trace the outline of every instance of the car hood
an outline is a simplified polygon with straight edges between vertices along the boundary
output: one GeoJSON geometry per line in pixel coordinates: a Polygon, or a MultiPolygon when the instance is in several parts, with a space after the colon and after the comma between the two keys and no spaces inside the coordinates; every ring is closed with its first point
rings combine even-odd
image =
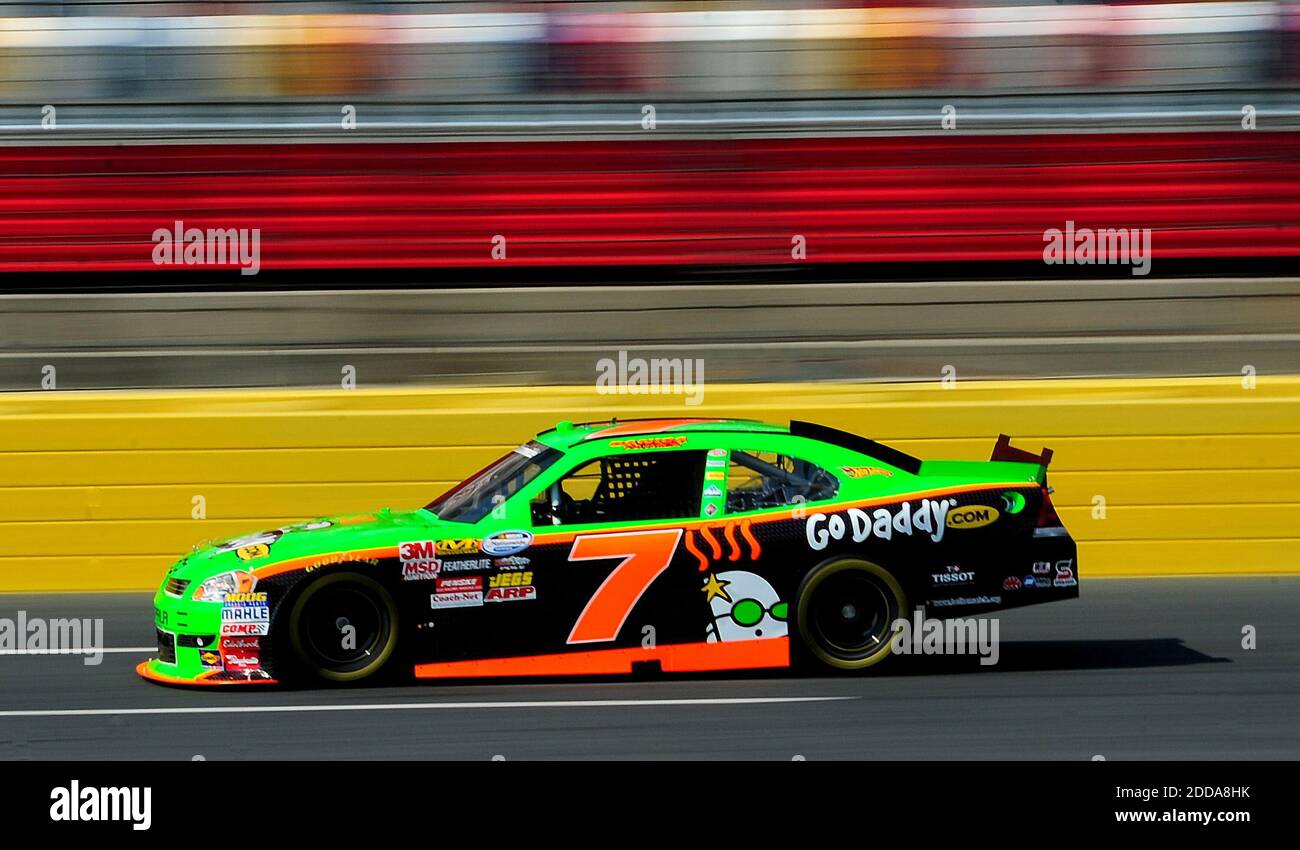
{"type": "Polygon", "coordinates": [[[421,510],[400,512],[384,509],[373,513],[326,517],[226,539],[199,544],[176,562],[168,572],[168,577],[198,582],[228,570],[252,570],[298,558],[394,546],[405,541],[471,536],[466,525],[441,523],[431,514],[421,510]]]}

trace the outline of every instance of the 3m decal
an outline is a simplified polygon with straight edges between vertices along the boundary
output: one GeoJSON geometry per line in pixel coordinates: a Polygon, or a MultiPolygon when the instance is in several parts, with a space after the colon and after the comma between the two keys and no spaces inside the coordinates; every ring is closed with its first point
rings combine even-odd
{"type": "Polygon", "coordinates": [[[399,558],[403,564],[419,561],[431,561],[435,559],[438,553],[437,546],[434,541],[414,541],[400,543],[398,547],[399,558]]]}
{"type": "Polygon", "coordinates": [[[682,528],[647,531],[584,535],[575,538],[568,561],[600,560],[618,558],[622,559],[590,598],[574,625],[567,640],[568,644],[610,641],[615,639],[633,608],[653,581],[666,570],[672,559],[682,535],[682,528]]]}

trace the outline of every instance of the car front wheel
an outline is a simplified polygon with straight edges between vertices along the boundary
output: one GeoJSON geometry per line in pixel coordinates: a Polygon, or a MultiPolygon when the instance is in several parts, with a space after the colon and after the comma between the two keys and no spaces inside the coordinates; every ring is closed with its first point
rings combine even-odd
{"type": "Polygon", "coordinates": [[[378,582],[369,576],[350,572],[340,572],[324,576],[310,583],[294,601],[289,618],[289,637],[295,659],[303,671],[317,679],[339,683],[357,682],[378,674],[395,652],[398,634],[398,612],[391,594],[378,582]]]}

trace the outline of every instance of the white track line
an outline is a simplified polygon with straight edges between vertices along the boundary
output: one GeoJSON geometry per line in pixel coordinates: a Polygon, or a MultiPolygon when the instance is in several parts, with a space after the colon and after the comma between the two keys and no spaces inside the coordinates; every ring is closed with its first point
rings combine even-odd
{"type": "Polygon", "coordinates": [[[31,656],[42,655],[92,655],[102,653],[106,654],[117,653],[157,653],[157,646],[150,646],[146,647],[118,647],[98,649],[22,650],[0,650],[0,656],[11,655],[27,655],[31,656]]]}
{"type": "Polygon", "coordinates": [[[449,702],[255,706],[224,706],[129,708],[13,710],[0,711],[0,717],[56,717],[130,715],[282,713],[305,712],[390,710],[495,709],[599,708],[608,707],[729,705],[748,705],[839,701],[859,699],[851,696],[814,696],[801,697],[715,698],[687,699],[652,699],[490,702],[449,702]]]}

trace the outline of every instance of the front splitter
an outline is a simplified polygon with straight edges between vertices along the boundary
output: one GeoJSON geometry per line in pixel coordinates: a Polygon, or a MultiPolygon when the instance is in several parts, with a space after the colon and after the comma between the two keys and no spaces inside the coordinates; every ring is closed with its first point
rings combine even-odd
{"type": "Polygon", "coordinates": [[[158,659],[154,658],[139,663],[135,669],[139,676],[149,681],[162,684],[182,686],[232,686],[266,684],[278,684],[278,680],[271,678],[255,678],[251,677],[241,678],[230,674],[222,675],[223,671],[215,670],[205,671],[192,678],[177,676],[160,669],[163,665],[158,659]]]}

